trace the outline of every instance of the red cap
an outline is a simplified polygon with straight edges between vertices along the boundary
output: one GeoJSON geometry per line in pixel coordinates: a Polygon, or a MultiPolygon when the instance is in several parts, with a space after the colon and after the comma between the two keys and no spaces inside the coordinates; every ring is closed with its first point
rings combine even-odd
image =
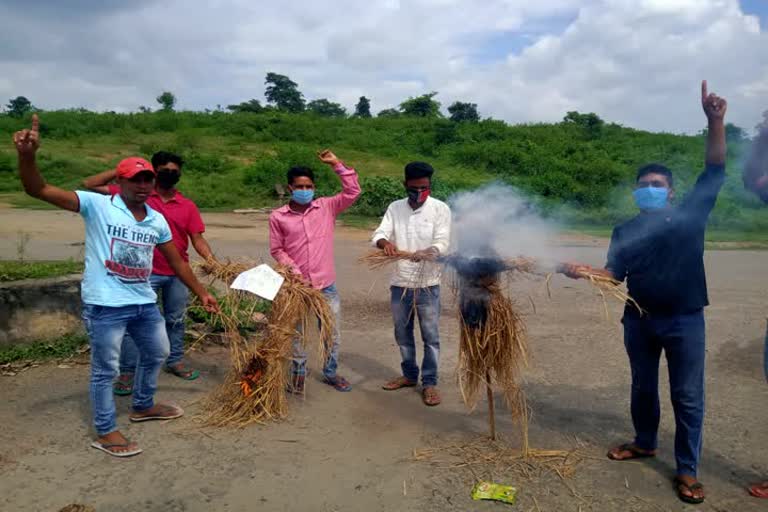
{"type": "Polygon", "coordinates": [[[136,157],[129,157],[119,162],[116,168],[116,174],[118,178],[124,178],[129,179],[141,172],[151,172],[154,176],[155,172],[150,162],[142,158],[136,157]]]}

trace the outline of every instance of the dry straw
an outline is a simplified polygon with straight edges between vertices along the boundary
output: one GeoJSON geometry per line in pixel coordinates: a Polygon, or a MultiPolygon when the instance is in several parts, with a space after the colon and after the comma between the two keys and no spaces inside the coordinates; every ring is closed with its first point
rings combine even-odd
{"type": "Polygon", "coordinates": [[[246,293],[230,289],[229,284],[242,272],[254,265],[229,262],[222,263],[211,261],[198,267],[202,272],[217,281],[227,285],[227,291],[222,301],[222,324],[230,344],[232,367],[223,384],[212,393],[204,403],[201,419],[205,425],[217,427],[231,426],[240,427],[253,423],[284,418],[288,412],[286,392],[290,384],[290,366],[293,340],[300,335],[306,348],[309,343],[308,325],[312,322],[319,322],[319,336],[317,348],[323,361],[332,339],[334,317],[328,303],[320,291],[306,285],[299,276],[286,267],[279,266],[275,269],[285,280],[268,313],[266,331],[258,334],[241,329],[249,320],[248,309],[253,305],[246,293]]]}
{"type": "Polygon", "coordinates": [[[405,251],[398,251],[393,255],[388,255],[382,250],[373,250],[360,257],[358,261],[366,265],[373,270],[379,269],[400,261],[410,260],[412,257],[412,253],[405,251]]]}
{"type": "Polygon", "coordinates": [[[464,468],[470,470],[477,480],[493,479],[501,475],[507,478],[512,474],[525,478],[539,477],[543,472],[553,472],[563,479],[573,476],[577,468],[586,458],[581,448],[570,450],[549,450],[529,449],[525,453],[501,439],[494,441],[482,436],[472,441],[415,449],[413,453],[414,460],[428,463],[440,469],[459,469],[464,468]]]}

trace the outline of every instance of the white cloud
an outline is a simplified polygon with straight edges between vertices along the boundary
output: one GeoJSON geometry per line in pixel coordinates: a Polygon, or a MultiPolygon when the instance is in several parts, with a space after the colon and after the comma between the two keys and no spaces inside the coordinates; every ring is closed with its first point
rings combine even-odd
{"type": "Polygon", "coordinates": [[[742,14],[737,0],[483,0],[371,0],[249,2],[245,0],[110,2],[78,0],[62,11],[59,3],[4,1],[0,5],[0,96],[24,95],[43,108],[83,106],[96,109],[134,110],[140,105],[153,105],[155,96],[163,89],[173,90],[183,108],[202,109],[262,97],[267,70],[286,74],[299,83],[307,98],[327,97],[352,109],[359,95],[371,97],[374,111],[394,106],[408,96],[436,90],[445,107],[456,99],[477,102],[482,114],[515,122],[558,121],[567,110],[594,111],[606,119],[651,130],[696,131],[703,125],[697,94],[699,79],[708,78],[713,89],[730,99],[729,120],[750,129],[768,106],[768,38],[756,18],[742,14]],[[504,58],[478,59],[503,37],[517,38],[518,52],[504,58]]]}

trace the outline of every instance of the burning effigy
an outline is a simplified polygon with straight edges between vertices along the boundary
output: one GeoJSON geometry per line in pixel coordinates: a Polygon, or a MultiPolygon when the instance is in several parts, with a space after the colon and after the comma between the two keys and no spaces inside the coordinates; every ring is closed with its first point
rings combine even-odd
{"type": "MultiPolygon", "coordinates": [[[[527,451],[527,407],[521,384],[522,370],[528,365],[528,351],[525,325],[511,298],[504,294],[501,283],[502,275],[510,271],[534,272],[529,259],[519,258],[512,260],[504,260],[490,248],[486,247],[475,255],[467,256],[456,253],[437,258],[437,262],[452,270],[454,277],[454,288],[457,294],[460,331],[459,355],[457,373],[458,386],[464,402],[471,409],[475,408],[484,389],[488,400],[490,437],[495,439],[495,421],[494,390],[500,391],[515,420],[519,422],[523,435],[523,451],[527,451]]],[[[372,268],[380,268],[390,263],[410,258],[412,254],[402,251],[389,256],[380,251],[373,251],[362,257],[360,261],[372,268]]]]}
{"type": "Polygon", "coordinates": [[[307,346],[309,322],[319,322],[317,349],[322,361],[330,344],[334,325],[334,317],[327,302],[320,291],[306,285],[299,276],[287,268],[279,266],[274,269],[285,279],[266,316],[267,326],[262,332],[249,332],[243,328],[252,317],[250,293],[229,288],[235,277],[252,266],[240,263],[210,261],[198,268],[213,281],[226,285],[226,292],[220,301],[221,309],[220,317],[230,348],[232,367],[222,384],[204,401],[201,419],[204,425],[216,427],[235,426],[240,428],[249,424],[284,418],[287,414],[287,391],[291,387],[289,367],[292,353],[293,340],[299,335],[307,346]]]}

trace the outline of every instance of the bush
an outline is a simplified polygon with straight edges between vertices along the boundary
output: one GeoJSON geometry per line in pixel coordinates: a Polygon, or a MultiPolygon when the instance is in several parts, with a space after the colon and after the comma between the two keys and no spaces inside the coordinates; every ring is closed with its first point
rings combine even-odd
{"type": "Polygon", "coordinates": [[[402,182],[396,178],[388,177],[375,176],[373,177],[361,177],[361,183],[362,193],[355,204],[349,209],[350,213],[369,216],[381,216],[392,201],[403,198],[405,194],[402,182]]]}

